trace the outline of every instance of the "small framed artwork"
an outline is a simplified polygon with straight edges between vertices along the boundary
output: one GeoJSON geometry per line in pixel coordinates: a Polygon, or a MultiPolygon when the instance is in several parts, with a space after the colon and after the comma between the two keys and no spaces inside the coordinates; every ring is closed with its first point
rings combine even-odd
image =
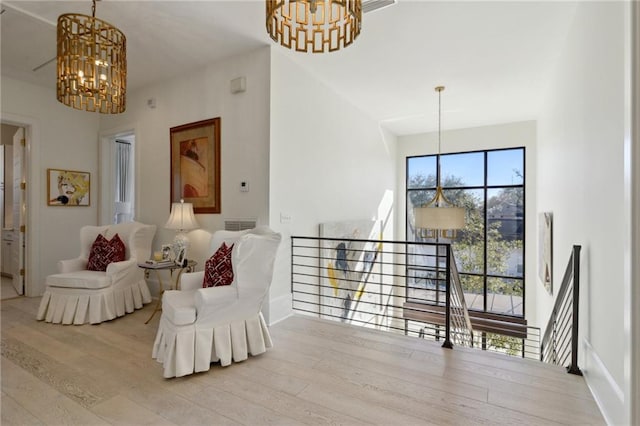
{"type": "Polygon", "coordinates": [[[47,169],[47,205],[52,206],[90,206],[90,172],[55,169],[47,169]]]}
{"type": "Polygon", "coordinates": [[[171,244],[164,244],[161,246],[162,250],[162,259],[163,261],[167,261],[172,260],[172,252],[173,252],[171,244]]]}
{"type": "Polygon", "coordinates": [[[181,198],[186,202],[193,204],[194,213],[221,213],[220,151],[221,119],[219,117],[170,128],[171,175],[171,202],[180,202],[181,198]]]}
{"type": "Polygon", "coordinates": [[[551,212],[539,213],[539,223],[538,221],[539,231],[538,273],[541,281],[548,293],[551,295],[553,294],[553,231],[553,216],[551,212]]]}
{"type": "Polygon", "coordinates": [[[178,266],[185,267],[186,267],[188,262],[186,256],[186,247],[181,247],[177,250],[175,262],[178,266]]]}

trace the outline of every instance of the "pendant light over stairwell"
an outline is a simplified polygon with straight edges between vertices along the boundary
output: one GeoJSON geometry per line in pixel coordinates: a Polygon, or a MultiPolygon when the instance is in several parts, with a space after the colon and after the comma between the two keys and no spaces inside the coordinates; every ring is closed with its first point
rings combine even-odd
{"type": "Polygon", "coordinates": [[[457,207],[446,198],[443,192],[441,182],[440,164],[441,142],[441,94],[445,87],[443,86],[438,86],[434,89],[438,92],[438,154],[437,165],[438,163],[436,193],[432,200],[420,207],[414,208],[415,227],[424,231],[425,238],[436,238],[440,236],[444,238],[455,238],[457,229],[462,229],[465,225],[465,209],[457,207]]]}

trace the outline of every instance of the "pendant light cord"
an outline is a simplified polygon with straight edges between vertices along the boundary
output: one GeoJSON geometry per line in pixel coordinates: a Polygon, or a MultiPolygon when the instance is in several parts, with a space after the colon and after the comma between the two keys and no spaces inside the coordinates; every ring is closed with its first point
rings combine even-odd
{"type": "Polygon", "coordinates": [[[441,93],[444,88],[443,86],[439,86],[435,88],[438,92],[438,156],[440,156],[441,150],[441,93]]]}
{"type": "Polygon", "coordinates": [[[443,196],[442,192],[441,181],[440,157],[441,151],[441,92],[446,88],[443,86],[438,86],[434,88],[438,93],[438,145],[437,168],[437,186],[436,195],[434,200],[436,201],[436,206],[439,206],[441,196],[443,196]]]}

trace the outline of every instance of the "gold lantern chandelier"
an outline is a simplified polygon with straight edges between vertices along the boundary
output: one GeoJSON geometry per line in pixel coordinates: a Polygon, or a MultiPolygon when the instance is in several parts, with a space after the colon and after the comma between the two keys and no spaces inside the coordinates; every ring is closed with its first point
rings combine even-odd
{"type": "Polygon", "coordinates": [[[415,227],[424,231],[425,238],[436,238],[441,235],[444,238],[455,238],[457,230],[465,227],[465,209],[457,207],[446,198],[443,192],[441,182],[440,163],[441,139],[441,92],[446,88],[443,86],[438,86],[434,89],[438,92],[438,159],[437,182],[436,193],[433,199],[421,207],[414,208],[415,227]]]}
{"type": "Polygon", "coordinates": [[[109,113],[123,113],[126,108],[126,37],[120,30],[105,21],[95,18],[96,0],[93,0],[92,16],[71,13],[59,16],[57,26],[57,98],[61,103],[74,108],[92,112],[109,113]]]}
{"type": "Polygon", "coordinates": [[[285,47],[302,52],[324,53],[338,50],[342,47],[346,47],[353,43],[360,33],[362,14],[362,5],[361,0],[266,0],[266,28],[271,38],[285,47]]]}

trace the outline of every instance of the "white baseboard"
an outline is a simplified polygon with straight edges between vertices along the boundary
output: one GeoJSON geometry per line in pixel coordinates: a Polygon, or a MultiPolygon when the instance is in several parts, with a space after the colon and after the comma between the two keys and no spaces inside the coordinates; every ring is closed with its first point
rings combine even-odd
{"type": "Polygon", "coordinates": [[[273,325],[287,318],[293,314],[292,303],[292,293],[286,294],[269,300],[269,316],[268,321],[269,325],[273,325]]]}
{"type": "Polygon", "coordinates": [[[581,367],[586,382],[607,424],[612,425],[623,425],[628,423],[625,413],[624,397],[624,393],[620,387],[613,378],[600,358],[587,339],[583,339],[583,345],[585,360],[585,366],[581,367]]]}

